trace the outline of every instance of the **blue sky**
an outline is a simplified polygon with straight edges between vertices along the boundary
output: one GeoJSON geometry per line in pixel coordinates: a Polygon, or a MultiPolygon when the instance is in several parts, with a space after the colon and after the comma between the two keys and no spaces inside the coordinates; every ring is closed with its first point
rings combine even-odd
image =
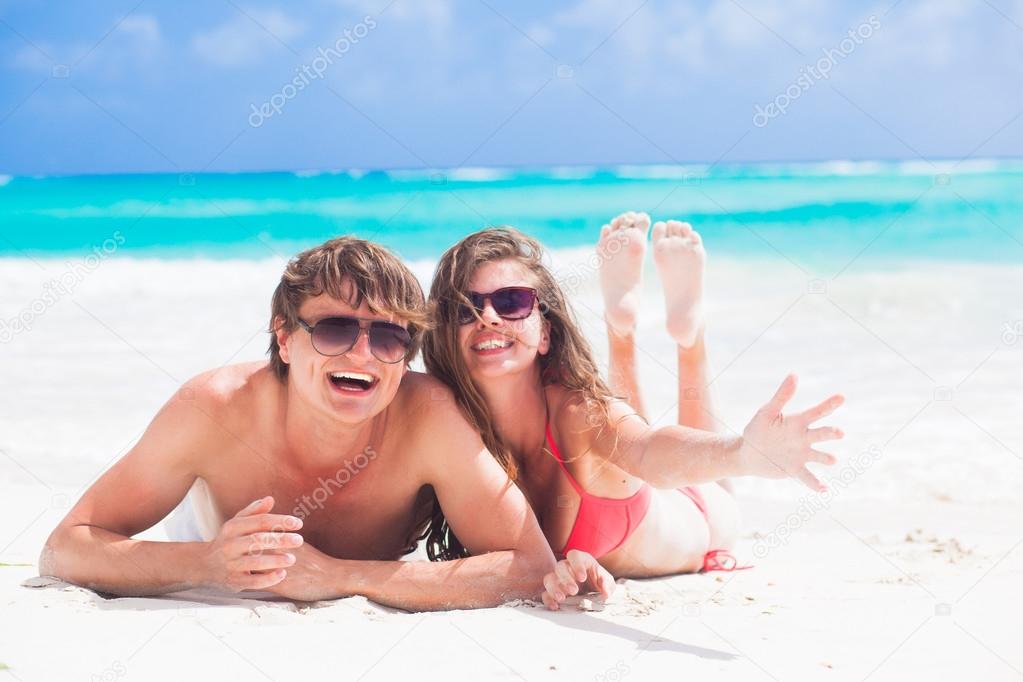
{"type": "Polygon", "coordinates": [[[715,0],[700,2],[597,0],[557,3],[486,0],[344,0],[292,3],[243,0],[89,2],[0,2],[0,174],[38,174],[380,168],[774,160],[1023,156],[1023,0],[890,0],[878,4],[811,0],[715,0]]]}

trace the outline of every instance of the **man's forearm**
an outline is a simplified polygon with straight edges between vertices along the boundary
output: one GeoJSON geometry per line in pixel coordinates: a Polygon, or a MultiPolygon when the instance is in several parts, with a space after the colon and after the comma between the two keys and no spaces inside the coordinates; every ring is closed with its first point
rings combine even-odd
{"type": "Polygon", "coordinates": [[[60,530],[51,537],[41,553],[39,570],[41,574],[54,576],[83,587],[120,596],[140,596],[160,594],[192,588],[202,585],[201,570],[202,556],[206,543],[159,542],[135,540],[98,527],[79,525],[60,530]]]}
{"type": "Polygon", "coordinates": [[[710,482],[725,478],[740,476],[745,474],[742,458],[742,438],[679,426],[669,426],[656,430],[649,438],[639,458],[630,466],[623,466],[628,472],[641,478],[657,488],[668,489],[710,482]]]}
{"type": "Polygon", "coordinates": [[[384,605],[412,611],[424,611],[492,607],[517,598],[535,599],[542,590],[543,574],[554,567],[553,560],[547,565],[529,558],[521,551],[498,551],[463,559],[440,562],[416,561],[362,561],[338,560],[338,581],[334,590],[337,597],[358,594],[384,605]]]}

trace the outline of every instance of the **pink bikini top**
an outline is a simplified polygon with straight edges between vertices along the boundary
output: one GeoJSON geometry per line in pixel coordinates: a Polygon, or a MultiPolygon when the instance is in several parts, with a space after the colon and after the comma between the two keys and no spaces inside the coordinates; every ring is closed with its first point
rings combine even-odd
{"type": "MultiPolygon", "coordinates": [[[[572,549],[586,552],[598,559],[620,547],[638,527],[645,517],[650,507],[653,491],[652,487],[644,482],[641,488],[630,497],[622,499],[600,497],[587,492],[569,472],[554,440],[548,422],[545,426],[547,444],[573,488],[580,497],[580,504],[576,519],[565,545],[559,555],[564,556],[572,549]]],[[[716,549],[706,552],[702,572],[744,570],[752,566],[738,566],[736,559],[729,551],[716,549]]],[[[693,485],[677,489],[690,499],[706,519],[707,515],[706,504],[698,488],[693,485]]]]}
{"type": "Polygon", "coordinates": [[[551,434],[549,422],[546,426],[546,438],[548,446],[574,489],[580,497],[580,505],[576,519],[566,544],[561,553],[562,557],[572,549],[583,551],[598,559],[616,549],[628,539],[645,517],[651,504],[652,488],[646,483],[632,496],[622,499],[600,497],[589,493],[577,482],[568,470],[551,434]]]}

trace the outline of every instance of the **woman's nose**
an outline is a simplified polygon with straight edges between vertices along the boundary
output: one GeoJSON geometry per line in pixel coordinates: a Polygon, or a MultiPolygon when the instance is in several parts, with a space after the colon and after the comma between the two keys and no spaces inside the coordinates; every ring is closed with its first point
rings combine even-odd
{"type": "Polygon", "coordinates": [[[496,312],[489,300],[484,307],[480,316],[484,324],[489,326],[492,325],[497,325],[501,323],[502,319],[496,312]]]}

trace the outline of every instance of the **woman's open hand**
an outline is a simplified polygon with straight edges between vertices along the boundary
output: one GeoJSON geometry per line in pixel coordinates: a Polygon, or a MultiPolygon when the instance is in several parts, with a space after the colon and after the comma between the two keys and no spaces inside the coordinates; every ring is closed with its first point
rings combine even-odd
{"type": "Polygon", "coordinates": [[[837,461],[832,454],[817,450],[811,446],[821,442],[840,439],[845,435],[840,429],[830,426],[811,428],[812,424],[829,415],[844,403],[844,397],[836,394],[815,406],[795,415],[783,415],[782,410],[795,393],[797,382],[795,375],[788,375],[774,396],[754,416],[744,430],[740,454],[744,474],[772,478],[794,477],[816,492],[823,492],[828,489],[806,466],[809,462],[832,465],[837,461]]]}

